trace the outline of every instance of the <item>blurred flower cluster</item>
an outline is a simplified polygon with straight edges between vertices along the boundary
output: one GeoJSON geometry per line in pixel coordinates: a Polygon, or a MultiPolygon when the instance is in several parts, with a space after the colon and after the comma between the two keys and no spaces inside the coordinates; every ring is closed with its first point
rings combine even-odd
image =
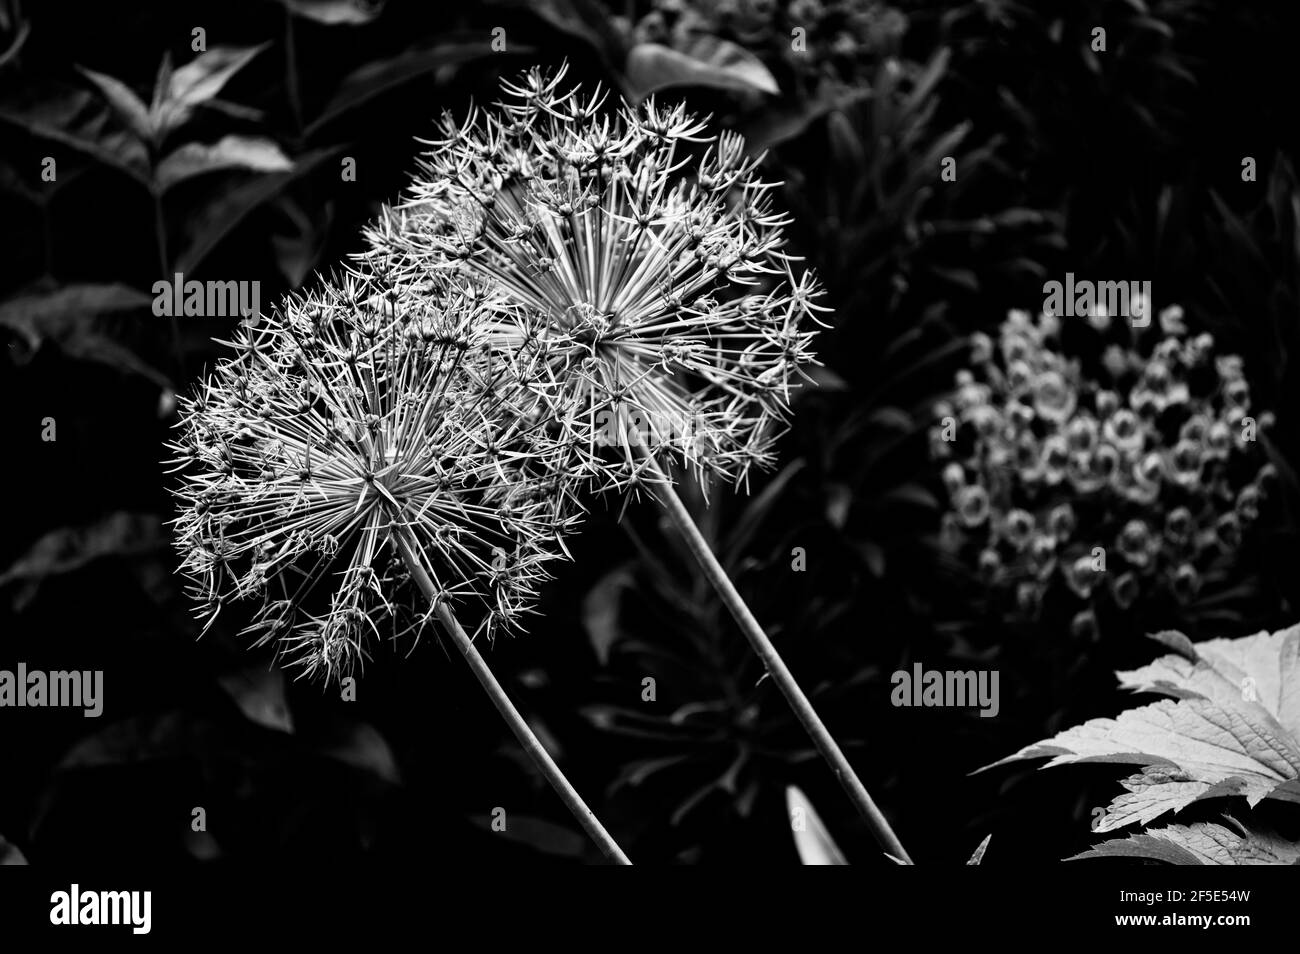
{"type": "Polygon", "coordinates": [[[899,10],[876,0],[653,0],[650,10],[630,27],[635,42],[661,44],[676,49],[688,49],[699,36],[719,37],[749,49],[780,75],[779,79],[793,81],[795,88],[784,91],[807,95],[825,91],[834,92],[868,80],[881,60],[896,55],[907,26],[907,19],[899,10]]]}
{"type": "Polygon", "coordinates": [[[1272,413],[1255,411],[1240,357],[1217,354],[1211,334],[1188,334],[1179,306],[1161,311],[1157,328],[1138,329],[1097,309],[1065,328],[1057,316],[1012,310],[995,341],[983,333],[972,336],[971,367],[958,373],[954,393],[938,406],[930,437],[932,455],[941,461],[951,509],[942,517],[941,545],[977,570],[992,595],[1010,603],[1015,618],[1037,619],[1049,594],[1062,594],[1074,611],[1072,630],[1078,636],[1095,636],[1100,600],[1124,610],[1153,597],[1172,597],[1180,606],[1193,602],[1208,574],[1228,566],[1277,476],[1256,440],[1272,423],[1272,413]],[[1061,339],[1071,339],[1068,357],[1061,339]]]}

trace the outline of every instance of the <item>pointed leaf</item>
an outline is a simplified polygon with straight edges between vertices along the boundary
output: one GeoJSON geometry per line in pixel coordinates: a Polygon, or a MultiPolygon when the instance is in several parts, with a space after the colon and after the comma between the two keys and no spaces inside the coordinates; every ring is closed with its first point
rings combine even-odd
{"type": "Polygon", "coordinates": [[[22,853],[17,847],[0,836],[0,866],[5,865],[12,865],[16,866],[27,865],[28,863],[22,853]]]}
{"type": "Polygon", "coordinates": [[[61,527],[47,533],[34,542],[22,556],[0,574],[0,587],[18,584],[20,588],[16,598],[17,603],[29,602],[41,582],[51,576],[71,573],[93,561],[107,557],[127,557],[164,551],[170,542],[157,515],[118,511],[84,526],[61,527]]]}
{"type": "Polygon", "coordinates": [[[1202,698],[1214,700],[1226,706],[1244,702],[1257,702],[1295,738],[1300,738],[1300,624],[1272,634],[1265,632],[1237,639],[1216,639],[1193,644],[1196,661],[1190,661],[1182,655],[1167,655],[1144,667],[1118,674],[1122,685],[1135,691],[1157,692],[1177,698],[1202,698]]]}
{"type": "Polygon", "coordinates": [[[329,25],[346,24],[358,25],[371,22],[381,13],[385,5],[384,0],[278,0],[294,14],[316,22],[329,25]]]}
{"type": "Polygon", "coordinates": [[[1028,747],[994,765],[1017,760],[1048,757],[1047,767],[1082,762],[1102,762],[1140,764],[1165,764],[1180,769],[1194,779],[1216,783],[1232,778],[1241,778],[1252,804],[1282,784],[1300,777],[1300,747],[1261,707],[1248,703],[1228,709],[1202,697],[1173,702],[1168,700],[1121,713],[1117,719],[1097,718],[1061,733],[1051,739],[1028,747]]]}
{"type": "Polygon", "coordinates": [[[11,328],[23,338],[29,350],[37,351],[44,341],[51,341],[70,357],[102,363],[146,378],[165,388],[172,384],[165,375],[148,365],[126,347],[103,334],[97,327],[97,316],[103,313],[150,307],[152,297],[122,284],[106,285],[85,284],[68,286],[49,292],[21,296],[0,304],[0,326],[11,328]]]}
{"type": "Polygon", "coordinates": [[[190,116],[195,108],[216,96],[232,76],[269,45],[265,43],[255,47],[216,47],[201,54],[171,74],[167,96],[154,117],[154,124],[161,136],[182,125],[190,116]]]}
{"type": "Polygon", "coordinates": [[[980,865],[985,854],[991,839],[991,833],[983,839],[967,862],[967,866],[974,865],[980,865]]]}
{"type": "MultiPolygon", "coordinates": [[[[368,63],[346,76],[333,96],[320,113],[306,128],[305,132],[310,135],[343,114],[360,106],[377,96],[437,68],[468,62],[494,54],[489,43],[477,38],[460,40],[443,41],[429,48],[411,50],[393,57],[368,63]]],[[[532,47],[512,47],[509,52],[523,54],[531,53],[532,47]]]]}
{"type": "Polygon", "coordinates": [[[623,591],[634,587],[635,579],[628,566],[624,565],[608,573],[599,580],[584,597],[582,609],[582,622],[601,666],[607,665],[611,647],[623,636],[619,622],[623,591]]]}
{"type": "Polygon", "coordinates": [[[680,50],[653,43],[639,43],[629,52],[625,69],[629,97],[638,102],[657,90],[682,86],[699,86],[779,95],[780,90],[768,69],[756,56],[736,44],[709,35],[700,35],[680,50]]]}
{"type": "Polygon", "coordinates": [[[214,144],[188,143],[179,147],[160,162],[155,173],[160,188],[164,191],[189,178],[224,169],[241,168],[261,172],[282,172],[292,169],[293,164],[274,142],[266,138],[228,135],[214,144]]]}
{"type": "Polygon", "coordinates": [[[21,127],[36,136],[58,142],[128,174],[143,184],[149,185],[147,148],[134,133],[118,127],[111,112],[95,94],[83,89],[39,88],[29,84],[20,87],[18,93],[0,99],[0,120],[21,127]]]}
{"type": "Polygon", "coordinates": [[[292,734],[294,730],[293,718],[285,698],[285,685],[282,670],[260,666],[254,666],[246,669],[226,674],[218,678],[218,682],[245,716],[256,724],[272,730],[292,734]]]}
{"type": "Polygon", "coordinates": [[[788,817],[791,824],[797,852],[803,865],[848,865],[847,861],[806,796],[796,786],[788,786],[786,790],[788,817]]]}
{"type": "Polygon", "coordinates": [[[176,260],[175,270],[188,274],[193,271],[222,240],[254,210],[286,188],[291,182],[313,169],[326,159],[338,152],[338,147],[316,150],[299,157],[290,172],[272,173],[252,179],[249,183],[228,191],[222,191],[206,206],[189,218],[185,247],[176,260]]]}
{"type": "Polygon", "coordinates": [[[147,106],[127,85],[114,77],[77,66],[79,71],[94,83],[104,95],[109,104],[123,122],[142,140],[149,140],[153,133],[153,127],[147,106]]]}
{"type": "Polygon", "coordinates": [[[1291,842],[1271,833],[1245,830],[1240,835],[1221,825],[1210,823],[1200,823],[1189,826],[1173,825],[1120,839],[1109,840],[1067,860],[1090,858],[1121,857],[1143,858],[1181,865],[1292,865],[1300,861],[1300,843],[1291,842]]]}

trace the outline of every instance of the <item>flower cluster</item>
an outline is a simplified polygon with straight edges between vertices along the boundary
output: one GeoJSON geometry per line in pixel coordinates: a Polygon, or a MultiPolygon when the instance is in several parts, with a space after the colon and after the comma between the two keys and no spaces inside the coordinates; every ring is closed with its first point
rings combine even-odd
{"type": "Polygon", "coordinates": [[[868,79],[883,58],[897,55],[908,22],[903,12],[876,0],[652,0],[651,9],[629,27],[633,42],[659,44],[687,51],[700,36],[723,38],[749,49],[797,87],[789,91],[807,95],[854,86],[868,79]],[[804,41],[796,45],[796,35],[804,41]]]}
{"type": "Polygon", "coordinates": [[[600,490],[636,484],[647,444],[685,464],[736,481],[771,461],[771,442],[786,414],[793,379],[811,359],[808,323],[819,288],[809,272],[794,273],[783,245],[784,218],[770,207],[771,184],[760,181],[738,135],[706,135],[705,124],[679,107],[605,108],[603,95],[561,89],[565,70],[550,76],[535,70],[504,84],[504,101],[461,122],[446,115],[405,201],[367,231],[368,253],[410,285],[445,275],[509,305],[484,317],[483,332],[502,353],[526,356],[563,389],[563,401],[554,409],[583,470],[600,490]],[[642,421],[645,440],[609,439],[608,421],[642,421]]]}
{"type": "Polygon", "coordinates": [[[525,367],[503,365],[500,353],[485,344],[481,330],[485,307],[472,290],[446,284],[434,290],[404,286],[383,272],[356,270],[308,295],[290,298],[274,315],[241,327],[229,356],[182,406],[179,436],[169,446],[182,479],[176,541],[206,628],[225,610],[250,599],[256,608],[238,621],[310,674],[338,678],[366,657],[369,638],[420,632],[442,603],[476,636],[511,631],[527,609],[567,524],[552,475],[563,449],[538,422],[548,386],[525,367]],[[412,571],[427,573],[435,589],[433,605],[412,586],[412,571]]]}
{"type": "Polygon", "coordinates": [[[995,342],[981,333],[972,338],[972,367],[959,373],[951,400],[938,405],[931,433],[932,455],[946,462],[942,476],[951,500],[941,536],[945,546],[976,566],[992,592],[1014,596],[1015,613],[1035,618],[1054,583],[1084,604],[1073,620],[1076,632],[1095,632],[1097,600],[1106,599],[1122,610],[1159,593],[1190,604],[1208,573],[1225,567],[1259,510],[1276,472],[1255,441],[1273,415],[1254,410],[1239,356],[1217,356],[1211,334],[1189,335],[1177,306],[1160,313],[1158,335],[1115,322],[1099,309],[1065,329],[1059,317],[1012,311],[995,342]],[[1063,354],[1061,338],[1077,334],[1072,359],[1063,354]],[[1117,343],[1114,332],[1127,328],[1127,341],[1117,343]]]}

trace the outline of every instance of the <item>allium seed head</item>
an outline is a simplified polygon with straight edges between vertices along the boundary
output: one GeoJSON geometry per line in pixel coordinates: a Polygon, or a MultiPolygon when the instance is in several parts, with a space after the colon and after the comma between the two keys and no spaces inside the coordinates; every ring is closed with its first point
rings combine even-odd
{"type": "Polygon", "coordinates": [[[512,365],[495,349],[482,350],[480,305],[452,284],[431,289],[400,285],[386,272],[361,269],[283,305],[280,311],[228,342],[235,350],[182,405],[179,435],[171,445],[182,481],[176,541],[207,627],[226,606],[246,599],[259,602],[244,628],[312,675],[339,678],[364,659],[371,638],[419,633],[434,611],[413,585],[395,538],[399,535],[472,634],[488,636],[513,628],[529,603],[566,521],[535,475],[552,473],[563,446],[546,436],[535,412],[550,387],[517,356],[512,365]]]}
{"type": "Polygon", "coordinates": [[[504,86],[504,101],[459,123],[446,116],[404,204],[368,233],[369,244],[408,279],[448,272],[511,302],[487,330],[495,347],[535,354],[565,391],[568,412],[560,418],[586,468],[603,488],[627,487],[636,480],[639,447],[661,449],[687,465],[741,481],[753,466],[770,464],[770,446],[801,367],[811,361],[809,320],[817,310],[818,284],[807,271],[796,274],[784,249],[784,218],[772,208],[770,184],[756,176],[759,159],[748,156],[736,134],[708,135],[705,123],[678,107],[607,108],[604,95],[562,89],[564,70],[550,76],[535,70],[504,86]]]}

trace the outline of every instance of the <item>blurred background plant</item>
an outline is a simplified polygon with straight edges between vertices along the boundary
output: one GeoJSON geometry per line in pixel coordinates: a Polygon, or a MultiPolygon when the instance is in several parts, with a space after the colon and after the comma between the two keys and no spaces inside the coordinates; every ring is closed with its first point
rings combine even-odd
{"type": "MultiPolygon", "coordinates": [[[[1070,641],[1075,605],[1048,597],[1037,621],[991,613],[974,563],[940,545],[948,495],[927,432],[979,332],[996,341],[1009,308],[1040,309],[1043,282],[1065,275],[1151,279],[1155,299],[1184,306],[1190,337],[1211,333],[1217,356],[1238,355],[1253,409],[1273,409],[1241,481],[1253,481],[1265,454],[1277,473],[1268,513],[1214,572],[1251,588],[1219,604],[1153,604],[1150,626],[1214,624],[1213,636],[1234,637],[1294,621],[1300,544],[1300,377],[1293,359],[1300,330],[1300,140],[1291,121],[1296,13],[1285,4],[1163,0],[710,3],[484,0],[456,6],[351,0],[81,4],[0,0],[0,395],[13,501],[0,549],[0,665],[106,669],[106,713],[98,722],[36,710],[5,714],[0,831],[32,861],[102,850],[163,859],[362,852],[481,861],[594,860],[582,837],[482,706],[474,684],[426,642],[401,666],[368,666],[353,702],[281,680],[219,625],[201,642],[173,580],[159,452],[180,389],[214,358],[234,319],[188,318],[180,323],[180,367],[167,321],[150,314],[151,286],[169,269],[199,280],[259,280],[264,304],[363,247],[361,228],[400,190],[437,113],[493,98],[499,76],[569,58],[573,80],[687,105],[748,136],[794,217],[789,240],[826,285],[835,327],[818,335],[818,387],[799,391],[777,471],[753,481],[751,498],[691,500],[741,589],[839,738],[916,860],[961,863],[993,831],[991,863],[1041,861],[1088,848],[1088,807],[1110,800],[1109,784],[1022,768],[967,778],[966,772],[1083,719],[1116,711],[1112,670],[1143,662],[1138,619],[1103,620],[1103,641],[1070,641]],[[971,710],[891,708],[889,673],[919,661],[928,668],[999,669],[1003,698],[995,720],[971,710]],[[160,63],[217,65],[216,50],[261,51],[212,70],[186,123],[152,154],[121,88],[151,107],[160,63]],[[189,176],[158,193],[121,185],[156,178],[162,159],[216,145],[241,136],[275,167],[242,161],[189,176]],[[222,820],[201,837],[189,827],[196,804],[222,820]],[[499,804],[511,820],[504,834],[488,825],[499,804]],[[57,441],[41,440],[46,417],[57,422],[57,441]]],[[[808,794],[849,863],[884,863],[743,651],[743,639],[680,561],[649,561],[670,542],[647,505],[594,513],[524,640],[498,643],[491,664],[594,809],[638,861],[797,860],[783,792],[792,784],[808,794]]],[[[1066,361],[1100,360],[1084,318],[1063,326],[1057,353],[1066,361]]]]}
{"type": "Polygon", "coordinates": [[[937,405],[930,435],[932,455],[942,462],[950,509],[942,517],[940,544],[976,571],[988,592],[988,612],[996,618],[1061,621],[1052,603],[1063,601],[1070,637],[1086,642],[1101,638],[1100,619],[1126,617],[1147,630],[1174,625],[1193,633],[1242,618],[1233,606],[1258,600],[1258,587],[1234,578],[1239,552],[1273,496],[1278,474],[1258,443],[1275,422],[1272,412],[1254,407],[1240,356],[1218,354],[1210,333],[1188,334],[1181,307],[1167,306],[1153,323],[1149,303],[1140,322],[1107,314],[1104,305],[1091,308],[1085,319],[1012,311],[995,340],[980,331],[972,340],[971,367],[958,372],[952,398],[937,405]]]}

